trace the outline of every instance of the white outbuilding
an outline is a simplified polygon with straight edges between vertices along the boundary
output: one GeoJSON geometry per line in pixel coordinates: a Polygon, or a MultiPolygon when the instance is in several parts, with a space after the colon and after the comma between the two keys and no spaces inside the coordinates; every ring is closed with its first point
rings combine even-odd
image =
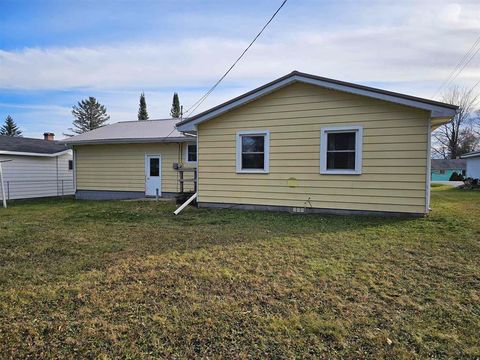
{"type": "Polygon", "coordinates": [[[480,151],[475,151],[463,155],[462,158],[466,160],[466,176],[471,178],[478,179],[480,178],[480,151]]]}
{"type": "MultiPolygon", "coordinates": [[[[54,136],[52,133],[44,133],[44,139],[40,139],[20,137],[0,136],[0,159],[3,169],[3,179],[5,190],[5,198],[9,200],[72,195],[74,191],[72,151],[63,143],[53,140],[54,136]]],[[[4,199],[0,191],[0,200],[4,199]]]]}

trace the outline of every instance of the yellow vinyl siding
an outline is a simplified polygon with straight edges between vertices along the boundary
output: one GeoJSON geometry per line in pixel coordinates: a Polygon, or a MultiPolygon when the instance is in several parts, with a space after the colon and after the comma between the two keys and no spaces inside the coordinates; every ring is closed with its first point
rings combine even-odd
{"type": "MultiPolygon", "coordinates": [[[[179,192],[178,173],[173,168],[173,163],[183,162],[182,155],[183,144],[173,143],[159,143],[155,144],[116,144],[94,145],[75,145],[76,157],[76,172],[77,190],[133,191],[145,192],[145,154],[161,155],[162,167],[161,177],[162,185],[162,192],[179,192]]],[[[184,188],[190,190],[194,187],[189,183],[184,188]]],[[[191,178],[190,173],[186,173],[184,177],[191,178]]]]}
{"type": "Polygon", "coordinates": [[[312,85],[296,83],[199,125],[198,132],[199,201],[204,202],[286,206],[343,209],[421,213],[425,212],[428,117],[428,112],[360,96],[320,88],[312,85]],[[363,125],[363,166],[361,175],[324,175],[319,173],[320,151],[320,129],[324,127],[363,125]],[[236,132],[242,130],[270,130],[270,170],[268,174],[258,174],[236,173],[236,132]],[[297,179],[298,187],[289,187],[286,180],[292,177],[297,179]]]}

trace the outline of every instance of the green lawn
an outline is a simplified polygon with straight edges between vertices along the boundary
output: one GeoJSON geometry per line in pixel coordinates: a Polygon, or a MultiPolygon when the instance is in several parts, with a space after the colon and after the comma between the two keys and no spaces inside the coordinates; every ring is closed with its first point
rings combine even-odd
{"type": "Polygon", "coordinates": [[[347,217],[221,210],[198,210],[190,207],[178,217],[173,216],[174,204],[167,202],[128,202],[46,201],[18,203],[0,211],[0,357],[179,358],[205,357],[216,358],[479,358],[480,352],[480,193],[437,187],[432,190],[432,214],[426,219],[386,219],[370,217],[347,217]]]}

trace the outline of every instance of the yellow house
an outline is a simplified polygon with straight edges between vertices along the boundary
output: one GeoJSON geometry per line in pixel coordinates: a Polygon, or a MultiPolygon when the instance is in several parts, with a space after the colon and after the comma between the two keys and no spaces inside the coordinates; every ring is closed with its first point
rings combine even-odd
{"type": "Polygon", "coordinates": [[[182,191],[193,191],[195,187],[193,179],[196,166],[196,146],[194,137],[181,134],[174,128],[176,119],[165,119],[163,120],[131,121],[121,122],[105,126],[71,138],[64,141],[72,146],[74,158],[74,171],[76,198],[81,199],[121,199],[142,198],[146,196],[172,197],[182,191]]]}
{"type": "Polygon", "coordinates": [[[177,130],[197,137],[198,189],[197,201],[200,207],[255,209],[308,212],[423,215],[429,212],[430,166],[430,139],[432,129],[451,120],[456,113],[457,106],[411,96],[316,76],[296,71],[177,124],[177,130]]]}

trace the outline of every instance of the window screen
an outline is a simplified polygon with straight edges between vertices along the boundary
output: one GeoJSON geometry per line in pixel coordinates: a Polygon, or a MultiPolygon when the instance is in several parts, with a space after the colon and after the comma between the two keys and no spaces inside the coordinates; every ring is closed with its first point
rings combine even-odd
{"type": "Polygon", "coordinates": [[[190,162],[196,162],[197,160],[197,146],[193,144],[187,146],[187,161],[190,162]]]}
{"type": "Polygon", "coordinates": [[[251,135],[253,136],[241,135],[241,169],[259,169],[263,170],[265,165],[265,135],[251,135]]]}
{"type": "Polygon", "coordinates": [[[345,169],[350,170],[355,170],[355,150],[356,132],[332,132],[327,134],[327,170],[332,170],[336,169],[343,170],[345,169]]]}

